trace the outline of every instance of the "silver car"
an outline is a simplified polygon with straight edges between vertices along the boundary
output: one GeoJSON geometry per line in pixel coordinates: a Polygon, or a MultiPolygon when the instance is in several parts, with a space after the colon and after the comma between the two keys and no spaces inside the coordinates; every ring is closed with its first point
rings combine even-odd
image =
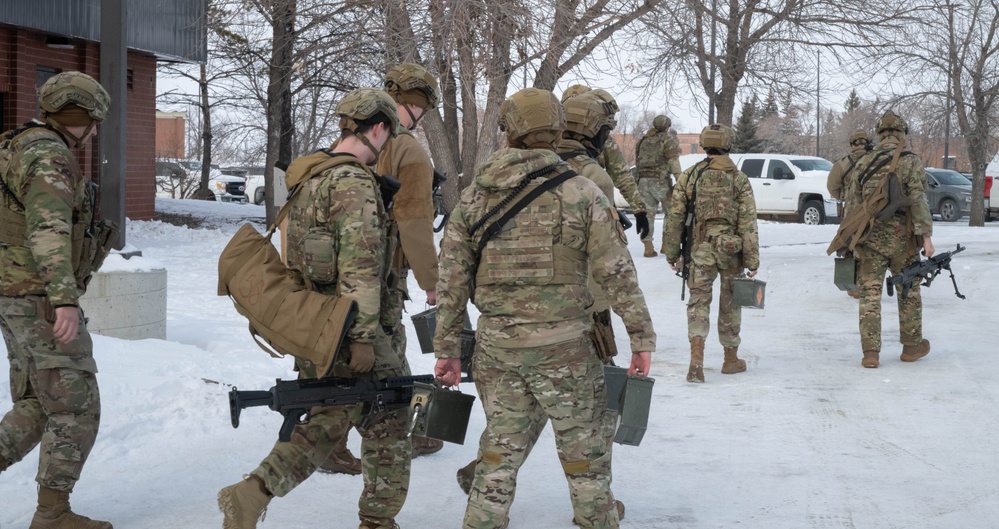
{"type": "Polygon", "coordinates": [[[942,220],[949,222],[954,222],[965,216],[970,215],[970,208],[972,185],[971,181],[961,174],[953,170],[933,168],[925,168],[928,187],[926,194],[931,214],[939,214],[942,220]]]}

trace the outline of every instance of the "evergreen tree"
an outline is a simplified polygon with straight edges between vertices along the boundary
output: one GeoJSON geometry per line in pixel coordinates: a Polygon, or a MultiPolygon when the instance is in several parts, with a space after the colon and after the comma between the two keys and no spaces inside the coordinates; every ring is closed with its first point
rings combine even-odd
{"type": "Polygon", "coordinates": [[[768,93],[767,97],[759,116],[761,120],[768,118],[773,117],[778,115],[778,105],[776,101],[776,96],[772,88],[768,93]]]}
{"type": "Polygon", "coordinates": [[[757,124],[755,119],[756,109],[758,101],[754,94],[753,100],[744,102],[742,109],[735,126],[735,136],[733,140],[732,151],[739,153],[748,153],[761,152],[763,145],[763,141],[757,137],[757,124]]]}
{"type": "Polygon", "coordinates": [[[857,110],[861,106],[861,102],[857,93],[854,88],[849,95],[847,100],[845,109],[847,113],[852,113],[857,110]]]}

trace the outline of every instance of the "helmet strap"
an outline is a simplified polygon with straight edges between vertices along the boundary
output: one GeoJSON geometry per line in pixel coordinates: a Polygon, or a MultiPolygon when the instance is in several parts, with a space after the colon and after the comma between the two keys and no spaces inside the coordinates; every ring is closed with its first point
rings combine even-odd
{"type": "MultiPolygon", "coordinates": [[[[370,165],[374,165],[377,161],[380,155],[381,151],[380,149],[376,149],[366,136],[362,134],[355,134],[359,141],[371,150],[374,155],[374,161],[370,165]]],[[[384,150],[384,144],[383,147],[384,150]]]]}
{"type": "Polygon", "coordinates": [[[96,126],[97,122],[93,120],[86,127],[82,135],[77,136],[68,130],[69,129],[49,116],[44,116],[43,120],[47,123],[54,129],[64,136],[72,141],[69,146],[76,149],[82,149],[85,145],[84,139],[88,137],[92,129],[96,126]]]}

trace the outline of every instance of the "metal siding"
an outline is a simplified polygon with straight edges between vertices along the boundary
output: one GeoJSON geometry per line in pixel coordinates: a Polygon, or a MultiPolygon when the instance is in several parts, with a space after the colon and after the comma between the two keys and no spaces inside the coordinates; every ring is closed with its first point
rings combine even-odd
{"type": "MultiPolygon", "coordinates": [[[[129,48],[149,52],[161,58],[195,62],[205,62],[207,54],[206,29],[204,23],[207,0],[128,0],[128,13],[127,43],[129,48]]],[[[34,29],[49,33],[93,41],[100,41],[100,0],[2,0],[0,4],[0,23],[34,29]]]]}

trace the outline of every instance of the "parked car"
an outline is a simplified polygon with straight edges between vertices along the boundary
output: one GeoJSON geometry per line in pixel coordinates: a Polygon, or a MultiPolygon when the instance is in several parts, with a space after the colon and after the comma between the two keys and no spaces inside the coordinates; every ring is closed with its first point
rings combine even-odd
{"type": "Polygon", "coordinates": [[[972,183],[963,175],[953,170],[934,168],[925,168],[928,187],[926,194],[931,214],[939,214],[943,221],[952,222],[957,221],[962,217],[970,214],[972,191],[972,183]]]}
{"type": "MultiPolygon", "coordinates": [[[[173,198],[191,198],[198,188],[200,182],[202,165],[200,161],[176,159],[157,159],[155,166],[155,170],[157,186],[157,196],[161,196],[173,198]]],[[[247,203],[245,177],[229,174],[225,174],[219,169],[211,167],[208,186],[219,201],[243,203],[247,203]]]]}

